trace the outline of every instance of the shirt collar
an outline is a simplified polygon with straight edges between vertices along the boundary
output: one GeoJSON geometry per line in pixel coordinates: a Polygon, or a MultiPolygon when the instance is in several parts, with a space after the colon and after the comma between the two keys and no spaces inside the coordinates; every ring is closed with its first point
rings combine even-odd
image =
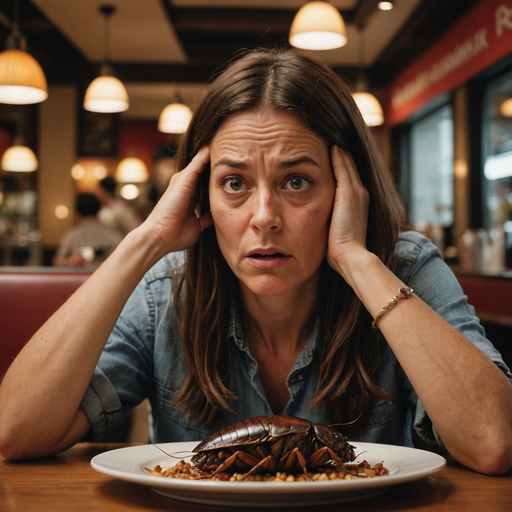
{"type": "MultiPolygon", "coordinates": [[[[243,332],[241,321],[238,309],[233,302],[230,309],[230,318],[228,332],[228,336],[232,338],[239,349],[243,351],[249,351],[249,346],[243,332]]],[[[303,350],[303,354],[311,354],[313,350],[321,354],[322,350],[320,340],[321,336],[320,323],[317,315],[317,318],[312,332],[303,350]]]]}

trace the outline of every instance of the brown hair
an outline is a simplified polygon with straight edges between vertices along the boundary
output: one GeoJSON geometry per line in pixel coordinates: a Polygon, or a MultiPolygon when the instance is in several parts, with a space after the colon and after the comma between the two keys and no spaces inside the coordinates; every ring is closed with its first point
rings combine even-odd
{"type": "MultiPolygon", "coordinates": [[[[261,108],[267,108],[287,112],[301,120],[330,146],[337,145],[352,154],[363,184],[370,194],[370,202],[366,246],[388,266],[393,266],[393,256],[403,218],[403,207],[390,175],[384,167],[372,135],[366,126],[348,88],[340,77],[323,64],[294,49],[262,49],[249,52],[233,62],[210,85],[195,112],[178,154],[179,168],[184,168],[203,145],[211,141],[223,120],[233,113],[261,108]]],[[[218,411],[232,410],[237,390],[228,389],[226,384],[229,367],[229,348],[227,336],[231,303],[240,303],[238,282],[219,250],[214,229],[210,227],[202,234],[198,243],[188,250],[188,258],[182,279],[175,293],[175,307],[181,322],[181,332],[188,371],[182,389],[174,396],[173,404],[187,412],[190,419],[206,427],[211,425],[218,411]],[[183,283],[185,287],[184,300],[181,294],[183,283]]],[[[323,334],[323,352],[316,392],[309,406],[330,411],[333,421],[345,422],[367,411],[375,398],[389,398],[388,394],[376,386],[372,379],[376,372],[382,338],[371,327],[371,318],[354,292],[339,274],[324,261],[320,281],[318,316],[323,334]]],[[[201,175],[199,186],[198,213],[203,214],[209,210],[208,185],[210,169],[208,165],[201,175]]]]}

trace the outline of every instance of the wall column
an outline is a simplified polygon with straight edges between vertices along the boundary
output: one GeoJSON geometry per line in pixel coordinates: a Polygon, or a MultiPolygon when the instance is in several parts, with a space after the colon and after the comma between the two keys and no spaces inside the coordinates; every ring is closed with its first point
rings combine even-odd
{"type": "Polygon", "coordinates": [[[39,114],[38,138],[39,142],[38,149],[39,166],[38,177],[38,227],[42,234],[42,243],[44,247],[56,248],[62,236],[74,223],[75,188],[70,172],[76,160],[77,114],[77,91],[75,86],[50,86],[48,99],[41,104],[39,114]],[[55,210],[60,204],[68,208],[69,214],[64,220],[56,217],[55,210]]]}

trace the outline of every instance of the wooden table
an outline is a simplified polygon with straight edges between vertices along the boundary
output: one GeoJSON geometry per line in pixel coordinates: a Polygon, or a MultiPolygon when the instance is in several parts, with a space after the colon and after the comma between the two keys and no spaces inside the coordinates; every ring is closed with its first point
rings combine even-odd
{"type": "MultiPolygon", "coordinates": [[[[162,497],[147,487],[118,480],[96,472],[90,465],[91,458],[101,452],[125,446],[124,444],[91,444],[81,443],[61,454],[41,461],[21,462],[9,462],[0,457],[0,512],[21,511],[25,512],[124,511],[207,511],[214,512],[226,510],[235,512],[243,508],[200,505],[162,497]]],[[[354,502],[318,507],[319,511],[361,511],[376,512],[380,511],[463,512],[512,512],[512,471],[501,477],[489,477],[469,471],[450,459],[447,467],[435,475],[418,481],[395,486],[378,496],[354,502]]],[[[265,509],[282,511],[290,509],[265,509]]]]}

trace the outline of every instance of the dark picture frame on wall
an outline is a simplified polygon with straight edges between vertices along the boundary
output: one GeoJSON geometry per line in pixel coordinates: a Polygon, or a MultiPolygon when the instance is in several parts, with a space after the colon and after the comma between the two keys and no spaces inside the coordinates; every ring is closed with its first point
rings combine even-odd
{"type": "Polygon", "coordinates": [[[87,111],[80,104],[79,112],[78,157],[116,157],[118,150],[118,115],[113,113],[99,113],[87,111]]]}

